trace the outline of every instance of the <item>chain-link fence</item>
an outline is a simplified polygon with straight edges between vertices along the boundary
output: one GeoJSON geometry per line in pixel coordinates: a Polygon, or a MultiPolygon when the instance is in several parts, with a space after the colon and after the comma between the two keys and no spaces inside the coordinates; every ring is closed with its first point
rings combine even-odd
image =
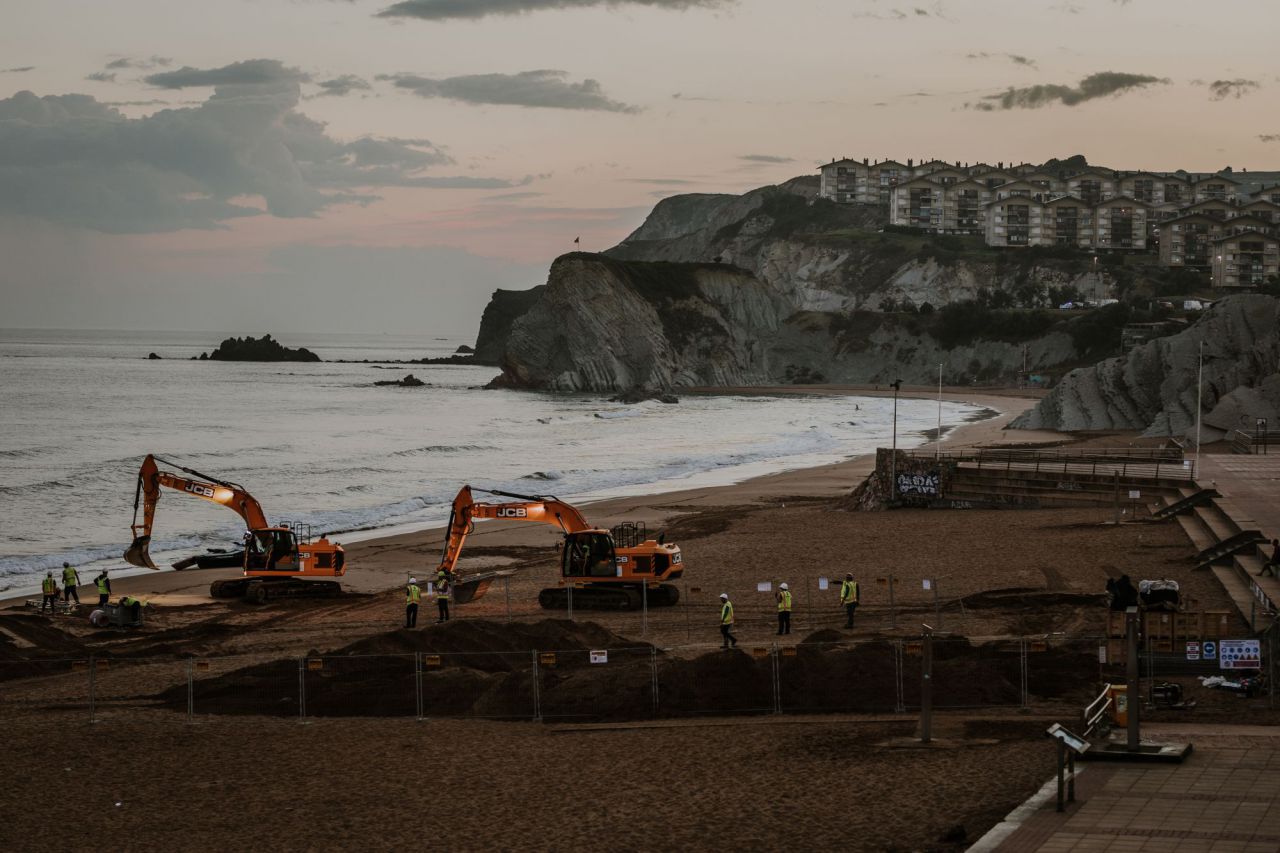
{"type": "MultiPolygon", "coordinates": [[[[176,658],[105,658],[0,662],[0,720],[70,711],[97,720],[141,714],[167,720],[249,717],[299,720],[350,717],[443,718],[601,722],[700,716],[799,713],[911,713],[920,709],[927,692],[932,708],[1045,710],[1082,707],[1104,682],[1123,683],[1126,669],[1113,640],[1091,637],[1002,637],[977,642],[953,634],[904,638],[805,640],[796,644],[742,640],[732,651],[706,645],[628,645],[621,647],[311,655],[292,657],[262,655],[176,658]]],[[[1190,645],[1171,651],[1145,646],[1139,654],[1142,700],[1155,710],[1242,707],[1220,698],[1236,695],[1255,701],[1249,709],[1275,708],[1275,631],[1244,645],[1190,645]],[[1242,659],[1239,669],[1222,669],[1225,653],[1235,657],[1257,648],[1260,660],[1242,659]]]]}

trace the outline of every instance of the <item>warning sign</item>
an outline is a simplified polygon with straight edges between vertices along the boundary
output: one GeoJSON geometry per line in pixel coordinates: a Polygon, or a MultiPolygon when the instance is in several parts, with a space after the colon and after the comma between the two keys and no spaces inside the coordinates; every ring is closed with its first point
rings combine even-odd
{"type": "Polygon", "coordinates": [[[768,581],[764,582],[757,582],[757,592],[768,592],[772,591],[772,583],[768,581]]]}
{"type": "Polygon", "coordinates": [[[1215,641],[1209,641],[1207,640],[1202,643],[1202,657],[1206,660],[1213,660],[1217,658],[1217,646],[1215,641]]]}
{"type": "Polygon", "coordinates": [[[308,659],[306,663],[307,669],[310,671],[318,671],[323,669],[324,664],[323,659],[308,659]]]}
{"type": "Polygon", "coordinates": [[[1201,646],[1199,642],[1186,642],[1186,660],[1201,660],[1201,646]]]}
{"type": "Polygon", "coordinates": [[[1260,640],[1221,640],[1219,646],[1219,665],[1221,669],[1261,669],[1260,640]]]}
{"type": "Polygon", "coordinates": [[[552,652],[543,652],[539,654],[539,662],[542,666],[553,667],[556,665],[556,653],[552,652]]]}
{"type": "Polygon", "coordinates": [[[608,654],[607,650],[592,650],[589,652],[590,664],[606,664],[608,661],[608,654]]]}
{"type": "Polygon", "coordinates": [[[830,583],[828,578],[824,577],[818,577],[818,589],[821,591],[825,591],[829,589],[830,583]]]}
{"type": "Polygon", "coordinates": [[[432,654],[430,655],[424,655],[423,660],[424,665],[430,667],[438,667],[442,665],[441,656],[439,655],[432,654]]]}

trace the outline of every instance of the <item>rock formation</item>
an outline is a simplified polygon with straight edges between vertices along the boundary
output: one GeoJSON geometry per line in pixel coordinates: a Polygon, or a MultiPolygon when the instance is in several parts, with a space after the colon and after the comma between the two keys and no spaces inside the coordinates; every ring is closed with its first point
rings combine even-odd
{"type": "Polygon", "coordinates": [[[388,380],[376,381],[372,383],[376,386],[417,387],[422,387],[428,384],[417,378],[413,374],[409,374],[399,380],[388,380]]]}
{"type": "MultiPolygon", "coordinates": [[[[251,337],[225,339],[218,348],[206,356],[210,360],[276,362],[321,362],[320,357],[306,348],[291,349],[283,346],[267,334],[260,339],[251,337]]],[[[202,352],[201,359],[207,358],[202,352]]]]}
{"type": "Polygon", "coordinates": [[[1033,409],[1010,424],[1016,428],[1066,430],[1138,429],[1149,435],[1189,436],[1194,433],[1200,347],[1203,342],[1204,369],[1202,411],[1203,441],[1213,441],[1234,429],[1253,430],[1254,417],[1265,417],[1275,425],[1280,400],[1280,299],[1259,295],[1237,295],[1219,301],[1186,331],[1138,346],[1124,356],[1072,371],[1033,409]]]}

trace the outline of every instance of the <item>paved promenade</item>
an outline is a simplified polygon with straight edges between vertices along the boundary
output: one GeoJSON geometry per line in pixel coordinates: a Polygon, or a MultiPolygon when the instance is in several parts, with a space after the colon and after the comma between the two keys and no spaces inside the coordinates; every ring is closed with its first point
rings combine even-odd
{"type": "Polygon", "coordinates": [[[1193,742],[1195,749],[1185,762],[1177,765],[1147,764],[1081,763],[1076,803],[1059,815],[1054,797],[1032,809],[1024,807],[1018,820],[998,827],[1005,835],[997,844],[978,844],[978,849],[1010,853],[1255,853],[1280,852],[1280,728],[1267,726],[1229,726],[1185,724],[1144,725],[1144,740],[1193,742]]]}
{"type": "Polygon", "coordinates": [[[1224,497],[1247,515],[1268,538],[1280,538],[1280,447],[1272,447],[1267,455],[1206,454],[1200,462],[1196,479],[1199,484],[1206,487],[1213,484],[1224,497]]]}

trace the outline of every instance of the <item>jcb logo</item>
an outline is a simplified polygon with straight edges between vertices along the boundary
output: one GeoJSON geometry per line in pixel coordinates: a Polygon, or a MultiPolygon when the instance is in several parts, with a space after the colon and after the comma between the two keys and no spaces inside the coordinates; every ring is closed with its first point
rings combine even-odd
{"type": "Polygon", "coordinates": [[[528,512],[525,507],[508,507],[499,509],[496,517],[501,518],[528,518],[528,512]]]}
{"type": "Polygon", "coordinates": [[[672,564],[682,564],[682,553],[677,553],[672,556],[672,564]]]}
{"type": "Polygon", "coordinates": [[[211,498],[214,496],[214,488],[195,482],[187,484],[185,491],[204,497],[211,498]]]}

